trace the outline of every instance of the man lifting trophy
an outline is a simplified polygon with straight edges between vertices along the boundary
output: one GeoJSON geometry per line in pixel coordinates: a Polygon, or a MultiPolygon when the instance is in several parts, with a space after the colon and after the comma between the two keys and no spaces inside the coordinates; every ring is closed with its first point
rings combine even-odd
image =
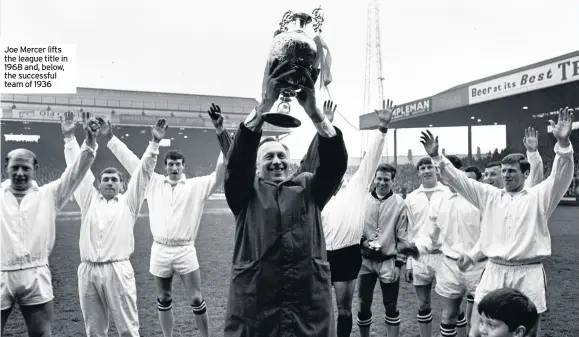
{"type": "Polygon", "coordinates": [[[284,15],[279,28],[275,33],[268,57],[262,90],[265,92],[267,78],[271,67],[274,63],[280,64],[287,61],[292,67],[298,67],[303,71],[296,72],[288,78],[280,92],[279,103],[273,110],[263,114],[263,119],[270,124],[280,127],[293,128],[301,126],[301,121],[292,115],[290,105],[291,99],[295,97],[299,102],[303,86],[307,86],[310,79],[315,84],[319,77],[323,86],[327,86],[331,81],[329,70],[331,59],[329,52],[325,54],[323,50],[327,50],[327,46],[320,36],[323,19],[321,8],[317,8],[311,15],[306,13],[287,11],[284,15]],[[315,36],[311,37],[306,31],[307,26],[312,23],[315,36]]]}

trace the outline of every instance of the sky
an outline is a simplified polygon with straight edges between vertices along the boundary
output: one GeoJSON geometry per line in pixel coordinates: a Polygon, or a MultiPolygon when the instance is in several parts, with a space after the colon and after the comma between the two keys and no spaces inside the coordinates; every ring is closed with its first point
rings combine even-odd
{"type": "MultiPolygon", "coordinates": [[[[263,71],[273,33],[286,10],[310,12],[320,4],[324,12],[323,37],[328,43],[333,59],[332,74],[335,81],[329,85],[331,96],[341,114],[358,127],[358,116],[363,113],[366,49],[367,1],[260,1],[216,0],[209,1],[87,0],[2,0],[2,44],[77,44],[77,87],[87,87],[248,97],[259,99],[263,71]]],[[[537,1],[533,0],[498,0],[476,1],[452,0],[418,0],[414,1],[381,1],[381,26],[382,62],[385,96],[400,104],[434,95],[457,85],[558,56],[576,50],[579,39],[578,0],[537,1]]],[[[283,141],[291,148],[292,157],[298,158],[304,154],[316,130],[301,109],[295,108],[296,114],[304,123],[283,141]]],[[[505,146],[504,126],[473,128],[473,144],[484,152],[505,146]]],[[[466,128],[435,129],[447,153],[467,153],[466,128]]],[[[419,129],[398,130],[398,154],[405,155],[410,148],[415,156],[426,153],[419,142],[419,129]]],[[[360,155],[360,132],[349,125],[340,116],[334,122],[344,133],[350,156],[360,155]]],[[[391,132],[388,139],[388,154],[393,155],[393,138],[391,132]]],[[[327,97],[321,94],[317,101],[320,106],[327,97]]]]}

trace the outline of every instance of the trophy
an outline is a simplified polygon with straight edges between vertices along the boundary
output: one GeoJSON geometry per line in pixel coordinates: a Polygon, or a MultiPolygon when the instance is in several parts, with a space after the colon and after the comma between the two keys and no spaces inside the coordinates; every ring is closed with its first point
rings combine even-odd
{"type": "MultiPolygon", "coordinates": [[[[294,13],[288,10],[284,15],[280,27],[273,39],[267,61],[266,72],[268,71],[272,63],[277,59],[280,63],[289,60],[291,64],[300,66],[306,69],[312,77],[315,83],[319,72],[318,67],[320,54],[324,52],[319,49],[316,41],[305,32],[307,25],[314,22],[313,27],[315,34],[321,33],[321,25],[323,21],[323,16],[321,8],[317,8],[311,15],[304,13],[294,13]]],[[[301,126],[301,121],[292,115],[290,106],[291,98],[295,97],[299,91],[298,86],[305,84],[305,78],[300,73],[287,79],[289,86],[281,89],[280,94],[280,102],[275,111],[267,112],[263,114],[263,119],[270,124],[280,127],[287,128],[295,128],[301,126]]],[[[266,74],[263,81],[268,79],[266,74]]]]}

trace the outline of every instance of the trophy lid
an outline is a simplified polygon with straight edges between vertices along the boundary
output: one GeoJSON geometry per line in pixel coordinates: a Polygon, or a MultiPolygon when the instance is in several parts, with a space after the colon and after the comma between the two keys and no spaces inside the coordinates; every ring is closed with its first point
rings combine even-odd
{"type": "Polygon", "coordinates": [[[292,18],[294,22],[298,20],[305,25],[306,25],[312,22],[312,16],[306,13],[302,12],[297,12],[299,13],[294,13],[292,18]]]}

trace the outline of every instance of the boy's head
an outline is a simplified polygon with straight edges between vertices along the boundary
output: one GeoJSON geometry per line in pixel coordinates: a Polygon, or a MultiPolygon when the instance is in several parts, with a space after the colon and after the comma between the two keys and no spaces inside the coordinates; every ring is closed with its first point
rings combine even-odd
{"type": "Polygon", "coordinates": [[[529,298],[517,290],[509,288],[502,288],[489,293],[482,299],[478,305],[478,311],[481,317],[479,328],[482,337],[523,337],[527,335],[537,323],[539,317],[536,307],[529,298]]]}

